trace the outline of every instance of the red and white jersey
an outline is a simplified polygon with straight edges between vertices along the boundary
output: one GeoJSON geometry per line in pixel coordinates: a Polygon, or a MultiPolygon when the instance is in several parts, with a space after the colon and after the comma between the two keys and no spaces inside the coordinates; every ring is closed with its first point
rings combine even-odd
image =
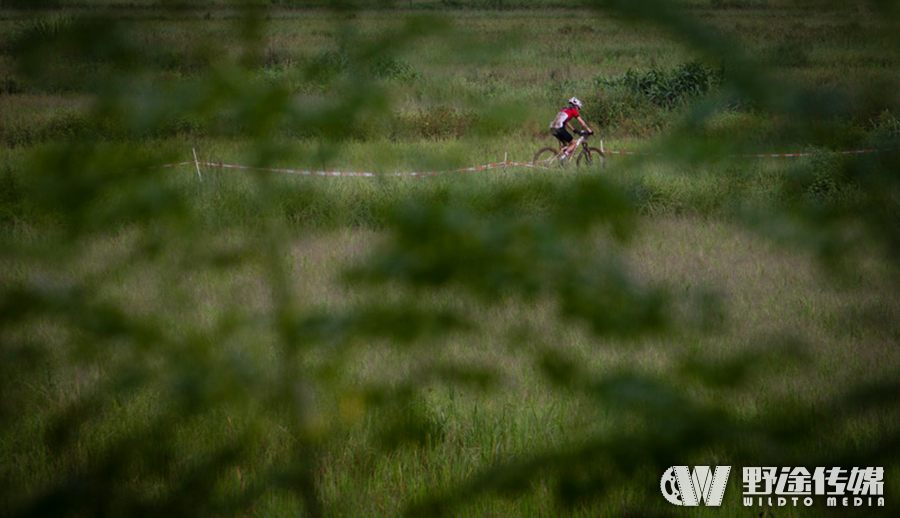
{"type": "Polygon", "coordinates": [[[563,109],[559,112],[554,120],[551,124],[551,129],[556,129],[563,128],[566,123],[572,118],[579,117],[579,113],[576,108],[568,107],[563,109]]]}

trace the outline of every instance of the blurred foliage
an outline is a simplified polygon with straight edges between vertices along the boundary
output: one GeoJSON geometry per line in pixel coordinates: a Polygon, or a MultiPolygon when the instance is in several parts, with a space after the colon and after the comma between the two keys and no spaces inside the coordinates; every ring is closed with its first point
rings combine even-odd
{"type": "MultiPolygon", "coordinates": [[[[685,294],[640,281],[621,252],[634,237],[640,196],[601,176],[586,173],[558,183],[537,177],[497,188],[488,199],[475,188],[438,189],[404,199],[399,207],[371,206],[384,235],[364,264],[345,272],[345,287],[355,297],[351,308],[324,309],[293,290],[290,221],[304,218],[303,210],[330,210],[326,190],[285,193],[270,175],[253,175],[252,188],[197,195],[150,166],[170,158],[135,144],[135,136],[201,129],[245,138],[260,166],[290,153],[270,137],[287,127],[303,128],[321,140],[323,157],[336,152],[352,128],[390,113],[389,80],[408,80],[418,72],[397,53],[448,22],[412,15],[376,37],[361,36],[344,17],[356,2],[333,2],[340,45],[306,64],[298,81],[324,96],[298,103],[286,83],[254,80],[253,72],[273,61],[263,45],[267,3],[248,2],[232,20],[239,39],[227,48],[156,49],[135,46],[127,20],[100,13],[28,20],[4,50],[23,82],[92,95],[88,115],[52,121],[59,141],[32,149],[25,164],[5,165],[0,178],[0,259],[9,273],[0,283],[0,442],[3,452],[0,497],[9,516],[174,515],[327,514],[321,485],[327,457],[360,422],[371,428],[366,448],[386,456],[407,449],[422,452],[447,436],[441,416],[422,402],[424,391],[434,385],[494,390],[510,373],[501,365],[473,366],[445,361],[438,352],[445,337],[482,332],[475,310],[515,301],[529,306],[547,301],[551,318],[584,328],[593,341],[637,347],[646,337],[663,336],[673,343],[723,324],[719,299],[700,290],[685,294]],[[409,362],[383,383],[356,380],[348,366],[367,353],[399,350],[409,362]],[[213,294],[209,278],[250,270],[264,301],[213,294]],[[203,70],[196,81],[147,84],[145,65],[161,62],[203,70]],[[234,219],[208,219],[196,201],[216,195],[234,219]],[[287,496],[292,511],[264,508],[272,495],[287,496]],[[41,482],[22,483],[22,469],[45,468],[41,482]],[[109,236],[125,238],[125,250],[102,248],[109,236]],[[118,294],[125,278],[145,291],[118,294]],[[211,293],[191,293],[188,281],[198,279],[211,293]],[[40,386],[59,394],[48,409],[40,386]],[[543,210],[522,213],[530,202],[543,210]]],[[[646,374],[634,368],[598,374],[538,337],[525,321],[517,330],[489,330],[527,336],[515,353],[554,392],[585,398],[614,428],[483,466],[440,495],[424,490],[401,511],[430,516],[454,511],[487,494],[514,498],[547,482],[554,511],[564,514],[627,489],[632,492],[619,515],[659,513],[658,476],[672,464],[897,466],[899,384],[894,379],[844,387],[815,406],[791,404],[750,419],[697,395],[697,390],[727,390],[805,359],[801,342],[767,338],[758,355],[719,359],[674,351],[675,373],[646,374]],[[824,437],[866,414],[885,417],[859,444],[817,448],[824,437]]],[[[890,262],[900,255],[900,166],[896,152],[851,159],[817,152],[793,174],[780,179],[785,198],[763,206],[733,206],[736,217],[766,236],[806,246],[837,266],[858,243],[875,244],[890,262]]],[[[664,28],[726,64],[721,95],[736,95],[781,118],[785,131],[823,151],[834,141],[825,120],[850,115],[832,94],[779,84],[727,40],[666,2],[597,1],[595,8],[664,28]]],[[[465,109],[439,108],[414,117],[424,139],[477,133],[465,109]]],[[[686,86],[651,78],[665,92],[648,94],[637,76],[625,81],[665,105],[711,88],[715,73],[687,66],[672,76],[693,78],[686,86]]],[[[701,103],[689,107],[687,130],[668,136],[690,158],[707,150],[689,131],[711,115],[701,103]]],[[[897,142],[898,119],[888,110],[868,132],[874,146],[897,142]]],[[[533,3],[458,0],[441,6],[502,8],[533,3]]],[[[885,279],[885,290],[897,293],[897,271],[885,279]]],[[[180,8],[191,2],[167,2],[158,8],[180,8]]],[[[885,508],[866,508],[866,513],[890,515],[885,508]]],[[[874,3],[893,16],[893,3],[874,3]]]]}

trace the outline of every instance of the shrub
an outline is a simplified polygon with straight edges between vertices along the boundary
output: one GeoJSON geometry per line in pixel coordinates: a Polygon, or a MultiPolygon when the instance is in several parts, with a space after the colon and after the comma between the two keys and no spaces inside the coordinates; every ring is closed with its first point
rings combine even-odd
{"type": "Polygon", "coordinates": [[[720,85],[724,76],[724,70],[717,71],[697,62],[689,62],[669,70],[652,69],[646,72],[638,72],[630,69],[622,76],[610,79],[599,78],[595,81],[599,86],[609,89],[623,88],[639,95],[657,106],[669,108],[679,105],[690,99],[705,95],[720,85]]]}
{"type": "MultiPolygon", "coordinates": [[[[55,15],[53,16],[43,16],[29,19],[25,22],[19,23],[4,45],[1,53],[15,57],[20,57],[29,50],[33,41],[53,41],[65,30],[73,25],[73,17],[66,15],[55,15]]],[[[16,7],[16,3],[29,4],[29,0],[23,0],[16,2],[9,0],[3,0],[2,7],[16,7]]],[[[27,7],[23,5],[19,7],[27,7]]]]}
{"type": "Polygon", "coordinates": [[[596,120],[600,128],[608,129],[615,128],[617,134],[637,137],[647,137],[667,127],[671,118],[667,112],[654,105],[644,102],[642,97],[633,92],[620,89],[600,91],[592,104],[598,107],[598,114],[596,120]]]}

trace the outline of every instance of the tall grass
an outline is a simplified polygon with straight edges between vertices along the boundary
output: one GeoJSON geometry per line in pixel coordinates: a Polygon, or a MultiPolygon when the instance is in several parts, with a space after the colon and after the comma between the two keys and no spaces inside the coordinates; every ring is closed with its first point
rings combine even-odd
{"type": "MultiPolygon", "coordinates": [[[[652,149],[634,140],[604,140],[606,150],[663,151],[663,157],[608,154],[605,167],[545,171],[517,166],[477,171],[455,170],[497,162],[528,162],[539,146],[552,145],[549,140],[523,141],[501,138],[400,143],[388,141],[350,142],[335,148],[310,140],[269,142],[282,152],[278,159],[262,162],[252,147],[227,139],[155,140],[118,169],[115,175],[140,181],[158,181],[181,193],[179,197],[210,225],[261,225],[273,215],[298,229],[386,228],[404,205],[435,197],[458,202],[487,215],[507,209],[495,198],[510,189],[523,189],[518,211],[524,216],[541,216],[560,208],[558,193],[586,175],[602,175],[621,189],[640,213],[653,216],[686,215],[734,219],[748,207],[768,204],[809,202],[822,207],[852,207],[862,202],[860,179],[851,172],[872,158],[838,155],[827,149],[792,148],[779,150],[812,154],[796,158],[754,158],[730,157],[733,151],[759,151],[754,148],[713,150],[701,159],[676,147],[652,149]],[[263,211],[253,201],[259,176],[265,176],[274,188],[270,205],[263,211]],[[193,162],[194,151],[202,162],[296,170],[292,173],[230,169],[212,165],[200,165],[199,174],[193,162]],[[322,177],[317,172],[372,173],[374,177],[322,177]],[[158,168],[165,163],[189,162],[176,168],[158,168]],[[791,177],[793,185],[787,190],[781,182],[791,177]],[[437,173],[424,178],[410,173],[437,173]]],[[[56,207],[37,207],[26,194],[35,188],[41,191],[54,187],[46,184],[36,186],[21,173],[25,151],[9,151],[2,190],[5,194],[4,220],[27,226],[59,222],[67,216],[56,207]]],[[[886,142],[880,136],[891,129],[880,125],[866,137],[874,144],[886,142]]]]}
{"type": "MultiPolygon", "coordinates": [[[[475,2],[388,2],[373,11],[353,10],[349,2],[327,10],[224,9],[225,3],[136,4],[123,19],[109,17],[113,1],[68,3],[69,12],[31,19],[18,9],[3,13],[3,112],[0,210],[0,498],[11,515],[342,515],[423,514],[623,516],[672,514],[659,492],[659,477],[668,465],[735,465],[724,509],[697,509],[698,513],[819,515],[824,508],[743,509],[736,469],[742,466],[885,466],[885,495],[897,493],[897,316],[898,191],[896,154],[834,155],[842,146],[893,147],[898,135],[895,101],[870,82],[896,85],[895,19],[853,5],[814,9],[777,2],[735,6],[712,2],[657,3],[605,2],[590,11],[508,10],[531,2],[478,2],[490,11],[456,11],[475,2]],[[611,149],[619,147],[662,153],[658,158],[611,155],[607,167],[562,172],[514,168],[428,177],[329,178],[205,167],[152,167],[193,159],[265,167],[393,172],[453,169],[503,160],[525,161],[548,140],[548,120],[572,94],[587,100],[585,115],[611,149]],[[653,103],[614,78],[671,69],[696,60],[724,73],[682,102],[653,103]],[[785,162],[727,158],[728,154],[797,151],[799,145],[812,156],[785,162]],[[652,32],[633,18],[663,25],[652,32]]],[[[889,508],[865,507],[866,514],[891,516],[889,508]]]]}
{"type": "MultiPolygon", "coordinates": [[[[375,343],[364,340],[341,346],[348,358],[334,380],[338,393],[329,396],[316,393],[317,416],[303,426],[325,439],[317,477],[322,505],[328,514],[382,514],[399,512],[418,499],[450,490],[484,468],[528,458],[535,451],[554,451],[596,436],[621,433],[630,426],[577,392],[560,391],[531,367],[531,356],[546,347],[602,379],[625,370],[654,378],[672,376],[705,405],[727,408],[747,427],[760,416],[796,405],[824,405],[862,374],[871,380],[892,378],[900,360],[890,347],[897,329],[868,327],[864,318],[894,318],[900,309],[900,300],[880,288],[884,265],[871,262],[849,287],[835,291],[826,286],[811,257],[781,251],[766,240],[726,224],[692,218],[642,221],[643,232],[627,253],[645,282],[664,283],[675,294],[710,288],[728,301],[721,309],[720,331],[676,341],[667,335],[630,345],[595,338],[588,330],[558,322],[552,302],[479,304],[467,308],[477,331],[442,334],[431,347],[441,352],[432,358],[397,342],[375,343]],[[439,365],[488,368],[484,388],[444,385],[435,377],[420,396],[396,409],[374,407],[364,387],[395,387],[440,372],[439,365]],[[718,383],[733,390],[695,383],[701,357],[722,369],[718,383]],[[377,425],[393,411],[416,432],[405,439],[377,425]],[[726,377],[733,357],[744,357],[754,365],[743,381],[726,377]]],[[[242,376],[278,370],[279,356],[271,344],[277,340],[264,321],[254,321],[270,310],[267,293],[253,265],[225,271],[198,269],[186,273],[177,285],[164,283],[172,264],[190,256],[146,263],[139,272],[107,282],[104,299],[117,301],[134,316],[154,314],[168,334],[180,335],[187,327],[216,337],[224,326],[240,325],[240,331],[224,341],[214,340],[201,348],[204,360],[230,372],[241,391],[257,391],[242,376]]],[[[54,432],[55,413],[102,386],[128,349],[87,362],[76,370],[66,366],[67,338],[56,325],[23,322],[21,330],[42,343],[46,356],[38,370],[48,377],[40,389],[21,392],[34,412],[7,432],[30,440],[4,444],[5,474],[30,493],[90,460],[92,451],[103,451],[110,442],[129,435],[135,422],[167,406],[151,386],[128,397],[105,415],[81,424],[72,446],[54,454],[39,438],[54,432]]],[[[249,433],[252,453],[215,479],[216,491],[245,493],[267,480],[267,472],[289,451],[282,413],[274,408],[223,405],[175,426],[165,448],[188,464],[193,455],[249,433]]],[[[363,293],[341,281],[342,269],[372,260],[368,252],[382,237],[362,231],[339,231],[290,240],[287,247],[290,287],[308,309],[337,315],[354,309],[363,293]]],[[[554,480],[537,484],[528,496],[512,499],[485,497],[465,503],[459,510],[468,514],[539,515],[549,510],[554,480]]],[[[97,265],[131,253],[136,235],[125,235],[97,242],[64,272],[69,283],[94,275],[97,265]]],[[[639,503],[626,495],[573,508],[573,515],[615,515],[639,503]]],[[[275,492],[247,510],[256,514],[287,514],[297,503],[287,494],[275,492]]],[[[471,304],[467,297],[434,294],[419,301],[419,310],[435,312],[471,304]]],[[[815,439],[825,451],[856,440],[853,429],[815,439]]],[[[219,245],[221,252],[250,245],[254,238],[232,233],[219,245]]],[[[308,366],[334,363],[333,349],[323,349],[304,359],[308,366]]],[[[26,267],[14,277],[51,274],[46,270],[26,267]]],[[[386,302],[400,295],[391,289],[371,294],[386,302]]],[[[738,498],[718,512],[741,513],[738,498]]],[[[592,254],[604,250],[605,238],[588,245],[592,254]]],[[[222,387],[205,397],[223,397],[232,390],[222,387]]],[[[882,426],[891,426],[897,415],[885,414],[882,426]]],[[[124,480],[115,492],[127,491],[131,484],[124,480]]],[[[796,455],[808,456],[808,449],[797,445],[796,455]]],[[[169,477],[181,471],[177,460],[169,477]]],[[[188,369],[197,359],[183,358],[188,369]]]]}
{"type": "MultiPolygon", "coordinates": [[[[559,104],[575,94],[588,102],[584,115],[608,137],[647,136],[669,128],[672,117],[667,112],[607,93],[601,85],[632,71],[636,74],[675,68],[699,59],[707,61],[706,66],[718,70],[723,64],[699,53],[663,32],[649,33],[603,13],[582,15],[576,20],[566,11],[511,11],[486,16],[455,13],[433,14],[398,30],[393,11],[376,11],[344,18],[325,11],[272,11],[263,41],[246,56],[255,66],[247,80],[282,88],[304,103],[296,118],[288,117],[280,130],[289,137],[318,135],[321,116],[341,118],[328,109],[360,79],[371,85],[391,107],[388,111],[372,104],[354,112],[355,121],[344,124],[339,134],[360,139],[387,137],[404,141],[436,137],[453,138],[473,132],[531,137],[543,134],[559,104]],[[377,59],[368,64],[367,45],[375,45],[377,59]],[[412,37],[419,38],[414,46],[395,43],[412,37]]],[[[799,80],[852,93],[891,79],[898,60],[896,49],[858,27],[867,26],[876,34],[883,29],[876,18],[854,9],[826,10],[777,8],[750,18],[738,10],[711,10],[703,14],[714,28],[733,38],[749,56],[770,56],[785,81],[799,80]],[[818,58],[789,62],[791,51],[765,50],[778,45],[800,52],[814,53],[818,58]],[[798,15],[805,21],[792,23],[798,15]]],[[[206,77],[224,55],[214,53],[214,41],[235,55],[241,31],[232,18],[189,14],[136,22],[131,30],[130,50],[140,53],[145,72],[157,82],[180,83],[206,77]]],[[[44,124],[33,124],[33,118],[47,119],[47,111],[33,103],[8,105],[3,138],[10,145],[65,137],[75,131],[93,131],[114,140],[128,134],[150,137],[182,133],[205,134],[235,131],[233,118],[199,113],[167,116],[179,107],[161,104],[153,131],[112,127],[63,113],[44,124]]],[[[88,79],[116,64],[116,56],[90,57],[59,53],[33,57],[46,63],[45,71],[32,80],[20,73],[9,73],[5,88],[16,96],[57,95],[78,99],[78,92],[95,88],[88,79]]],[[[39,41],[65,47],[74,15],[47,14],[33,19],[6,18],[1,29],[10,43],[4,47],[4,67],[10,72],[11,58],[32,56],[39,41]]],[[[863,124],[888,107],[859,96],[830,100],[855,103],[863,124]]],[[[147,92],[154,99],[172,97],[178,88],[147,92]]],[[[726,83],[742,71],[723,68],[726,83]]],[[[742,106],[727,90],[722,92],[732,106],[742,106]]]]}

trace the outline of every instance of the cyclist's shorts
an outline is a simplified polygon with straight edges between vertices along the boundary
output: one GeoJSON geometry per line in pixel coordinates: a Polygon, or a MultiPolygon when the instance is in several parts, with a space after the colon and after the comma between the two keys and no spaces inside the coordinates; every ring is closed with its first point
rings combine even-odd
{"type": "Polygon", "coordinates": [[[573,136],[567,131],[565,127],[561,128],[555,128],[551,129],[551,133],[559,140],[565,144],[570,144],[573,140],[573,136]]]}

